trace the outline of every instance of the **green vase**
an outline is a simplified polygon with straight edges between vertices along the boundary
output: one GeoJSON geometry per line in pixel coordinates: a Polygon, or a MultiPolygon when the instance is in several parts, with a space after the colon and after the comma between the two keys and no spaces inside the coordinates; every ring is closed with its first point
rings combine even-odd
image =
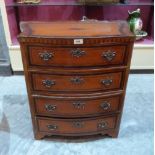
{"type": "Polygon", "coordinates": [[[135,34],[136,34],[140,31],[142,30],[143,24],[143,23],[140,17],[141,16],[140,9],[138,9],[132,12],[128,11],[129,16],[127,20],[129,24],[130,28],[131,31],[135,34]]]}

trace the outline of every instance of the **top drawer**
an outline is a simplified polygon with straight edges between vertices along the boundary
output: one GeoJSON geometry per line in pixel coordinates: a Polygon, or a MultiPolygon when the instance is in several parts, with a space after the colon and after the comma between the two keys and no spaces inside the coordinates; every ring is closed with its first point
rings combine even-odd
{"type": "Polygon", "coordinates": [[[111,65],[121,65],[125,64],[125,60],[126,46],[124,45],[112,45],[114,46],[94,47],[88,48],[84,48],[78,47],[80,48],[61,48],[53,47],[33,46],[29,46],[28,49],[29,64],[30,66],[34,66],[59,67],[91,67],[95,66],[95,67],[111,65]]]}

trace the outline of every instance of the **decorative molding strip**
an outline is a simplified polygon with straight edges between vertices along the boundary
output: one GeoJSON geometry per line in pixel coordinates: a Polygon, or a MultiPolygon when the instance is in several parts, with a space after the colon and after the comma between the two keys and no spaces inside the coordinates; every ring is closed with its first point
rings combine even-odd
{"type": "MultiPolygon", "coordinates": [[[[76,38],[68,38],[64,39],[56,38],[34,38],[30,37],[26,38],[21,36],[17,39],[22,43],[39,43],[55,45],[62,45],[67,46],[72,45],[76,46],[74,44],[74,39],[76,38]]],[[[83,38],[84,42],[82,45],[77,45],[79,46],[92,45],[90,46],[95,45],[99,45],[113,43],[129,43],[134,41],[134,37],[121,37],[119,38],[96,38],[92,39],[91,37],[91,39],[87,38],[83,38]]]]}

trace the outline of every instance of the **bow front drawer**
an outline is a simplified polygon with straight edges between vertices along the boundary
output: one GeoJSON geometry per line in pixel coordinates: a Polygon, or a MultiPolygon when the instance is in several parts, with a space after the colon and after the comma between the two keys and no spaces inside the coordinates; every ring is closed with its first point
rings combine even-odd
{"type": "Polygon", "coordinates": [[[32,83],[32,89],[38,91],[56,91],[60,92],[67,91],[104,91],[115,89],[121,89],[121,85],[122,77],[123,72],[117,72],[115,73],[109,73],[93,75],[57,75],[45,74],[41,74],[33,73],[32,76],[33,85],[32,83]]]}
{"type": "Polygon", "coordinates": [[[81,66],[85,67],[98,66],[117,65],[123,65],[125,62],[125,60],[126,46],[122,45],[112,46],[113,45],[109,46],[99,47],[83,48],[79,47],[80,48],[62,48],[34,46],[29,46],[28,51],[29,58],[28,58],[30,67],[31,66],[43,66],[50,67],[48,66],[59,67],[76,67],[81,66]]]}
{"type": "Polygon", "coordinates": [[[82,119],[58,119],[41,117],[37,117],[38,128],[40,132],[46,132],[50,133],[54,135],[60,134],[69,135],[78,135],[95,133],[99,132],[100,134],[102,131],[106,131],[108,129],[114,129],[116,125],[117,118],[116,116],[106,117],[105,117],[101,116],[103,117],[98,117],[82,119]]]}
{"type": "Polygon", "coordinates": [[[119,95],[103,96],[93,97],[93,96],[90,98],[87,97],[83,98],[82,97],[78,98],[79,97],[65,98],[61,97],[61,98],[52,97],[52,98],[45,96],[47,97],[36,97],[35,96],[34,101],[36,112],[39,115],[46,116],[65,117],[82,117],[107,114],[107,113],[119,111],[121,99],[121,95],[119,93],[119,95]]]}

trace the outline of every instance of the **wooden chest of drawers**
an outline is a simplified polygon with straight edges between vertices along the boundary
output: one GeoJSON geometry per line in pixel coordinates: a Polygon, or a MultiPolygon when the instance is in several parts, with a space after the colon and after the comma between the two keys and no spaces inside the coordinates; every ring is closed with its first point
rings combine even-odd
{"type": "Polygon", "coordinates": [[[40,139],[46,136],[58,135],[61,136],[82,136],[102,134],[102,135],[106,134],[113,137],[117,137],[122,113],[127,82],[134,40],[135,38],[128,28],[128,24],[124,21],[101,22],[87,21],[82,22],[27,22],[21,23],[21,28],[22,32],[18,38],[21,46],[22,56],[27,87],[30,107],[32,118],[34,133],[36,139],[40,139]]]}

